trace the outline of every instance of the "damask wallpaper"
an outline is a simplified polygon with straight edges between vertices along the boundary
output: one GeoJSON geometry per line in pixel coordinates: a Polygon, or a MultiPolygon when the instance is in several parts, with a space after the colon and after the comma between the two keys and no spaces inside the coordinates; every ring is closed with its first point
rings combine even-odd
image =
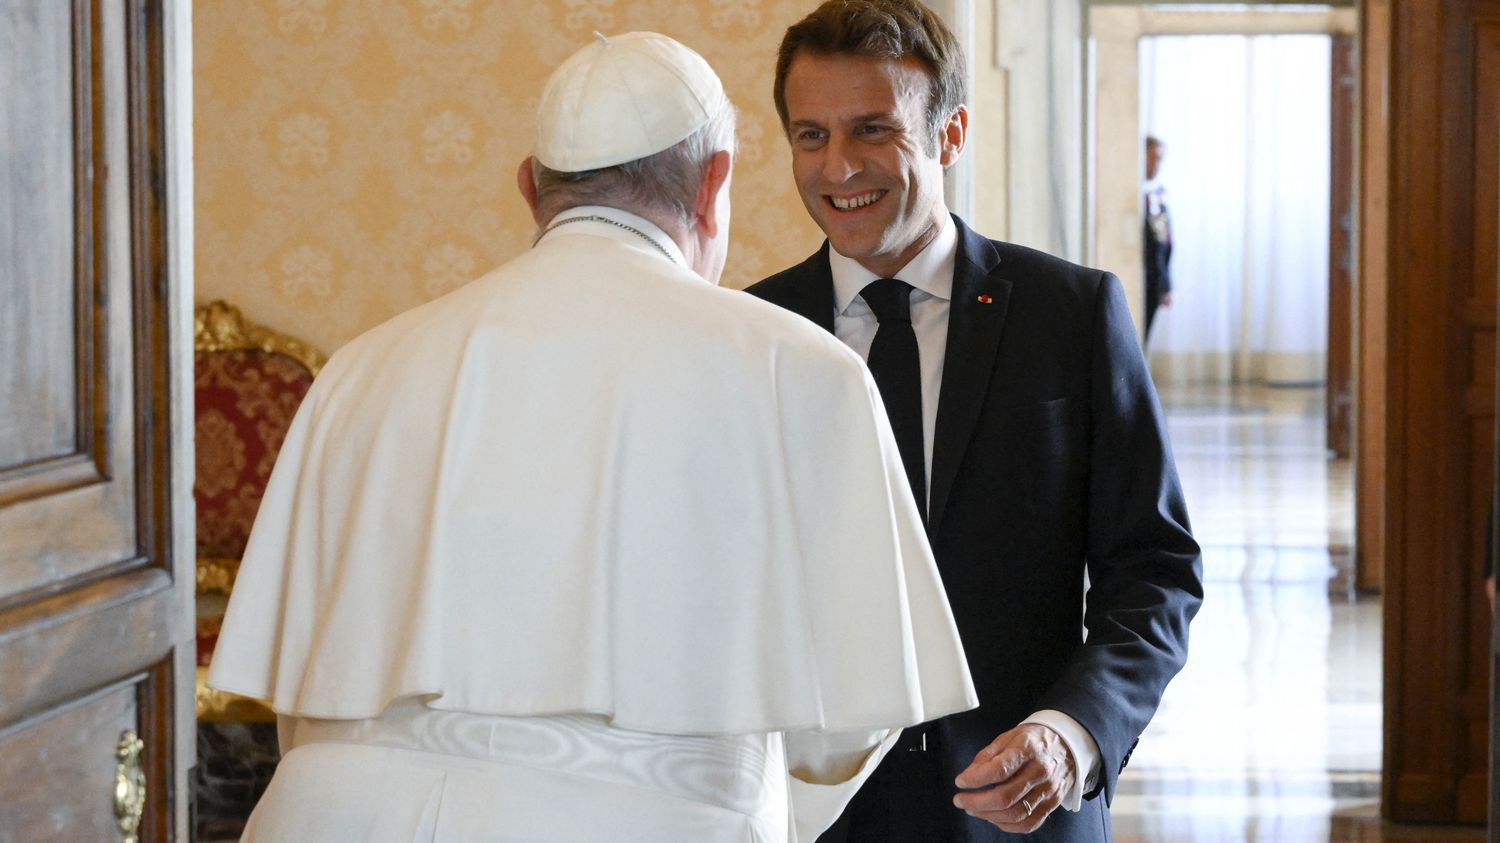
{"type": "Polygon", "coordinates": [[[549,71],[590,38],[591,31],[655,30],[675,37],[701,53],[717,69],[739,111],[740,148],[733,183],[732,244],[723,284],[740,288],[809,254],[822,239],[794,193],[787,150],[771,100],[774,51],[785,28],[812,9],[815,0],[195,0],[194,15],[196,297],[228,299],[253,319],[330,352],[367,328],[472,279],[526,248],[535,229],[514,184],[515,167],[529,154],[538,92],[549,71]]]}

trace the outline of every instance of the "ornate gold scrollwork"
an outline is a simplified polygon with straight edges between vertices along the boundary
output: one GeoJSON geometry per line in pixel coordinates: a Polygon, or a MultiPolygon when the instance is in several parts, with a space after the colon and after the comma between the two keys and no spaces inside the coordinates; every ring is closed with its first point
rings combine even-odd
{"type": "Polygon", "coordinates": [[[325,362],[324,356],[309,344],[255,324],[246,319],[239,309],[221,300],[216,300],[195,308],[194,321],[194,347],[196,351],[217,351],[249,349],[284,355],[302,364],[315,377],[325,362]]]}
{"type": "Polygon", "coordinates": [[[141,767],[140,755],[144,748],[144,743],[134,731],[128,730],[122,732],[116,750],[117,763],[114,792],[115,810],[118,827],[122,835],[122,843],[138,843],[138,832],[144,810],[146,791],[145,775],[141,767]]]}
{"type": "Polygon", "coordinates": [[[209,557],[199,557],[196,561],[196,594],[218,594],[229,595],[238,572],[240,559],[209,557]]]}
{"type": "Polygon", "coordinates": [[[196,716],[198,720],[208,722],[249,722],[276,723],[276,715],[265,703],[231,693],[211,688],[206,684],[207,668],[200,666],[197,670],[195,693],[196,716]]]}

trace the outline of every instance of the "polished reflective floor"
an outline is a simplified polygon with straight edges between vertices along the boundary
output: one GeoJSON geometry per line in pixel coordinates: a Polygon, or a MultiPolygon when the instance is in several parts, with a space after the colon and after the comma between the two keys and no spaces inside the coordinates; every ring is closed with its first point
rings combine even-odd
{"type": "Polygon", "coordinates": [[[1193,843],[1424,840],[1480,841],[1482,830],[1389,826],[1379,820],[1381,752],[1381,626],[1379,598],[1354,594],[1348,554],[1353,528],[1352,473],[1348,461],[1328,458],[1321,388],[1223,388],[1163,390],[1162,398],[1195,532],[1204,548],[1206,601],[1192,629],[1188,664],[1171,686],[1120,781],[1112,812],[1117,843],[1193,843]]]}

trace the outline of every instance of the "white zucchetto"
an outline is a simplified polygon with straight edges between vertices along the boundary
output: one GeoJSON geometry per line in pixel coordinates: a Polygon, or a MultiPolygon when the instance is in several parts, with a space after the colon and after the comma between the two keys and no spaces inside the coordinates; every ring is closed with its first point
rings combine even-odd
{"type": "Polygon", "coordinates": [[[535,159],[553,171],[576,172],[604,168],[647,157],[679,143],[707,122],[725,96],[718,76],[700,55],[671,38],[651,32],[633,32],[609,38],[596,33],[598,40],[577,51],[552,73],[544,89],[539,107],[535,159]]]}

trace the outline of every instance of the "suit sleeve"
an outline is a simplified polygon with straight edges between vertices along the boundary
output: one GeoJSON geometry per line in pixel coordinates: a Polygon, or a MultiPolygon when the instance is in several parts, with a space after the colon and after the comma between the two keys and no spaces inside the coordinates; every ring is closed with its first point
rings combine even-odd
{"type": "Polygon", "coordinates": [[[1088,729],[1100,750],[1101,776],[1089,799],[1102,791],[1107,801],[1138,737],[1154,713],[1168,681],[1180,670],[1186,659],[1188,626],[1202,601],[1201,553],[1191,534],[1184,499],[1169,446],[1163,414],[1146,367],[1119,280],[1107,272],[1101,276],[1096,299],[1091,346],[1089,478],[1086,520],[1089,583],[1085,615],[1087,637],[1060,679],[1037,706],[1065,711],[1088,729]]]}

